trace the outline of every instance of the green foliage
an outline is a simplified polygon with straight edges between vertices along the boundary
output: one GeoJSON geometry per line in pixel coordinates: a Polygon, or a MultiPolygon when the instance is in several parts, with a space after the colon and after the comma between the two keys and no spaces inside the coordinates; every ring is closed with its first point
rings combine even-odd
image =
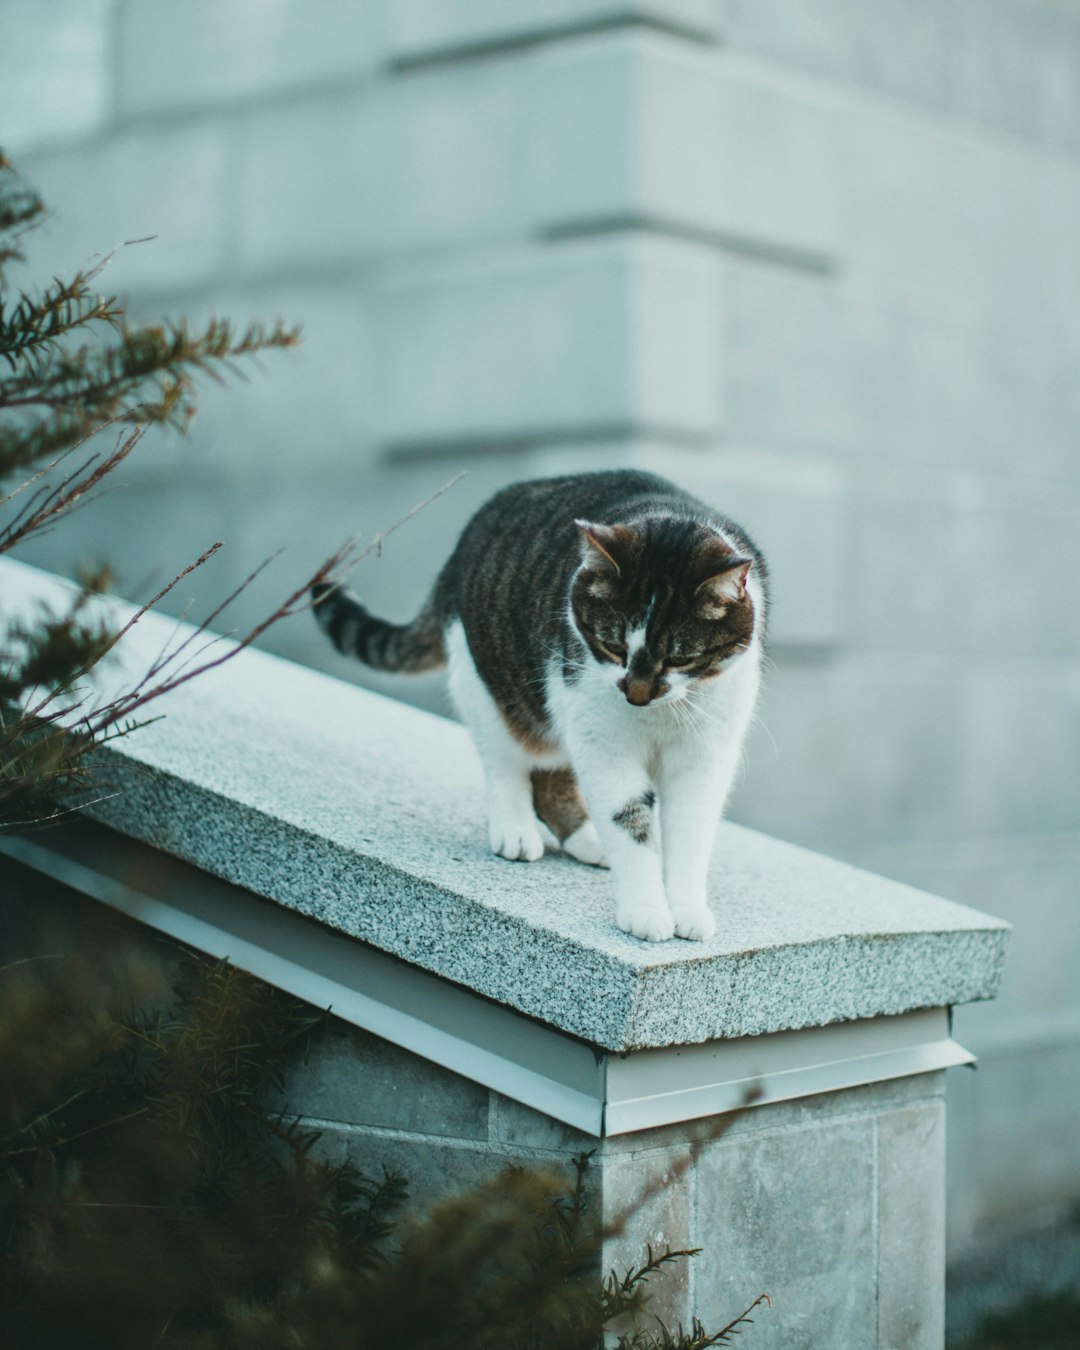
{"type": "Polygon", "coordinates": [[[71,449],[102,428],[124,422],[140,426],[163,421],[183,429],[194,412],[194,376],[201,372],[219,380],[224,370],[237,370],[236,361],[268,349],[293,347],[299,340],[299,331],[279,323],[268,326],[253,322],[238,334],[228,320],[214,318],[196,332],[183,320],[159,325],[130,325],[121,299],[98,293],[96,287],[109,257],[67,279],[57,278],[36,292],[7,293],[6,268],[14,261],[24,261],[23,238],[44,219],[44,205],[0,156],[0,358],[7,367],[0,380],[0,478],[35,467],[71,449]]]}
{"type": "Polygon", "coordinates": [[[288,1304],[290,1291],[315,1284],[329,1267],[355,1275],[375,1260],[375,1245],[388,1232],[382,1215],[401,1190],[391,1178],[371,1183],[352,1168],[311,1158],[314,1135],[291,1126],[275,1109],[284,1067],[320,1016],[231,967],[178,952],[166,966],[127,949],[93,949],[12,964],[0,974],[0,1229],[5,1256],[0,1271],[0,1301],[12,1347],[191,1345],[229,1345],[230,1327],[288,1304]]]}
{"type": "MultiPolygon", "coordinates": [[[[0,555],[53,528],[69,513],[92,500],[106,478],[131,454],[151,424],[163,423],[184,431],[195,411],[195,377],[202,375],[220,381],[262,351],[294,347],[300,333],[281,323],[252,323],[239,330],[217,317],[195,330],[183,320],[155,325],[130,324],[123,301],[96,291],[109,258],[35,290],[11,292],[10,267],[24,258],[25,241],[46,216],[43,204],[0,154],[0,555]]],[[[91,676],[122,634],[90,604],[112,581],[106,568],[83,574],[78,592],[64,611],[42,610],[30,620],[0,628],[0,827],[28,825],[87,799],[95,787],[88,753],[111,736],[132,730],[134,714],[169,690],[229,656],[194,663],[186,641],[169,650],[137,686],[114,697],[95,698],[91,676]]],[[[243,647],[280,619],[305,607],[311,583],[325,580],[350,557],[351,542],[238,642],[243,647]]],[[[215,543],[162,589],[145,608],[159,602],[179,581],[217,552],[215,543]]]]}
{"type": "Polygon", "coordinates": [[[1074,1289],[1034,1296],[1012,1312],[987,1316],[971,1336],[954,1345],[950,1342],[951,1350],[1080,1350],[1080,1297],[1074,1289]]]}
{"type": "Polygon", "coordinates": [[[608,1341],[620,1350],[697,1350],[730,1343],[747,1316],[710,1335],[696,1321],[689,1331],[641,1323],[650,1283],[693,1252],[649,1251],[642,1265],[599,1280],[600,1233],[589,1220],[587,1155],[578,1159],[574,1177],[510,1168],[472,1191],[449,1197],[418,1218],[390,1223],[405,1186],[392,1175],[373,1179],[319,1155],[318,1136],[283,1114],[285,1066],[303,1050],[324,1018],[236,969],[176,950],[152,960],[128,946],[94,939],[68,951],[16,961],[0,969],[0,1296],[10,1350],[79,1346],[81,1350],[275,1350],[307,1345],[315,1350],[595,1350],[613,1323],[632,1326],[608,1341]]]}

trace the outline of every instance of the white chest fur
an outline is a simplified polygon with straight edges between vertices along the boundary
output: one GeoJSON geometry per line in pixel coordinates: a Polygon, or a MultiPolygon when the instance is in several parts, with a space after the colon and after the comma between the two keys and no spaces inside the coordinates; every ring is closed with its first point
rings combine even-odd
{"type": "Polygon", "coordinates": [[[642,708],[631,705],[615,687],[620,668],[584,657],[572,680],[563,679],[561,663],[552,661],[546,675],[546,691],[554,748],[545,754],[532,753],[512,735],[474,665],[461,623],[452,624],[446,635],[451,695],[476,744],[486,772],[490,845],[495,852],[511,860],[534,861],[543,855],[546,832],[534,815],[530,776],[534,768],[570,767],[575,772],[592,819],[566,847],[575,856],[589,862],[608,861],[613,871],[617,923],[625,931],[653,942],[675,936],[705,940],[716,930],[706,891],[708,863],[717,825],[737,770],[760,684],[761,634],[717,676],[703,681],[673,679],[670,694],[642,708]]]}

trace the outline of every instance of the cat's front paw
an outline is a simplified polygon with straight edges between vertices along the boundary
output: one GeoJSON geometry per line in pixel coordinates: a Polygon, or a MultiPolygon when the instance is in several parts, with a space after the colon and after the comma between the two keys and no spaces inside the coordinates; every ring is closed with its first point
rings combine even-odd
{"type": "Polygon", "coordinates": [[[666,907],[650,906],[624,906],[617,910],[616,919],[618,926],[622,931],[646,941],[655,942],[666,941],[674,935],[674,922],[666,907]]]}
{"type": "Polygon", "coordinates": [[[672,904],[672,913],[675,936],[689,940],[704,941],[714,936],[716,931],[716,921],[711,911],[705,906],[686,906],[682,907],[672,904]]]}
{"type": "Polygon", "coordinates": [[[609,867],[600,838],[592,821],[586,820],[577,830],[563,841],[562,848],[570,856],[577,860],[592,866],[609,867]]]}
{"type": "Polygon", "coordinates": [[[508,816],[492,818],[489,826],[489,840],[492,851],[507,860],[531,862],[540,859],[545,852],[544,843],[537,821],[533,818],[527,819],[508,816]]]}

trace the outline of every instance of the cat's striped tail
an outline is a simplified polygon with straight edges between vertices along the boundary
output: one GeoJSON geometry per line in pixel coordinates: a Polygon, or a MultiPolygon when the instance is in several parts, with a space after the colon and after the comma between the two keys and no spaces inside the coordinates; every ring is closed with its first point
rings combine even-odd
{"type": "Polygon", "coordinates": [[[356,657],[374,669],[391,672],[420,673],[441,668],[446,660],[441,621],[430,599],[413,623],[397,625],[371,615],[354,592],[325,583],[317,583],[311,590],[316,620],[340,653],[356,657]]]}

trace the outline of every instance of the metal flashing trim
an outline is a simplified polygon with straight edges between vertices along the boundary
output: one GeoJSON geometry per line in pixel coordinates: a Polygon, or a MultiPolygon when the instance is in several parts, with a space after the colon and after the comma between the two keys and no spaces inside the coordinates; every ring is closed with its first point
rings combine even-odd
{"type": "Polygon", "coordinates": [[[225,959],[290,994],[420,1056],[597,1136],[602,1130],[603,1060],[595,1048],[312,920],[101,825],[81,820],[30,836],[0,835],[0,853],[208,955],[225,959]]]}
{"type": "Polygon", "coordinates": [[[32,836],[0,835],[1,854],[210,955],[227,959],[270,983],[361,1028],[593,1136],[623,1134],[769,1102],[789,1100],[972,1062],[973,1057],[949,1036],[948,1009],[938,1008],[764,1035],[647,1049],[623,1054],[607,1051],[539,1022],[97,823],[80,819],[32,836]]]}
{"type": "Polygon", "coordinates": [[[938,1008],[814,1028],[658,1050],[645,1050],[623,1057],[611,1056],[607,1071],[604,1134],[619,1134],[726,1112],[744,1107],[800,1098],[971,1063],[974,1057],[950,1037],[948,1008],[938,1008]]]}

